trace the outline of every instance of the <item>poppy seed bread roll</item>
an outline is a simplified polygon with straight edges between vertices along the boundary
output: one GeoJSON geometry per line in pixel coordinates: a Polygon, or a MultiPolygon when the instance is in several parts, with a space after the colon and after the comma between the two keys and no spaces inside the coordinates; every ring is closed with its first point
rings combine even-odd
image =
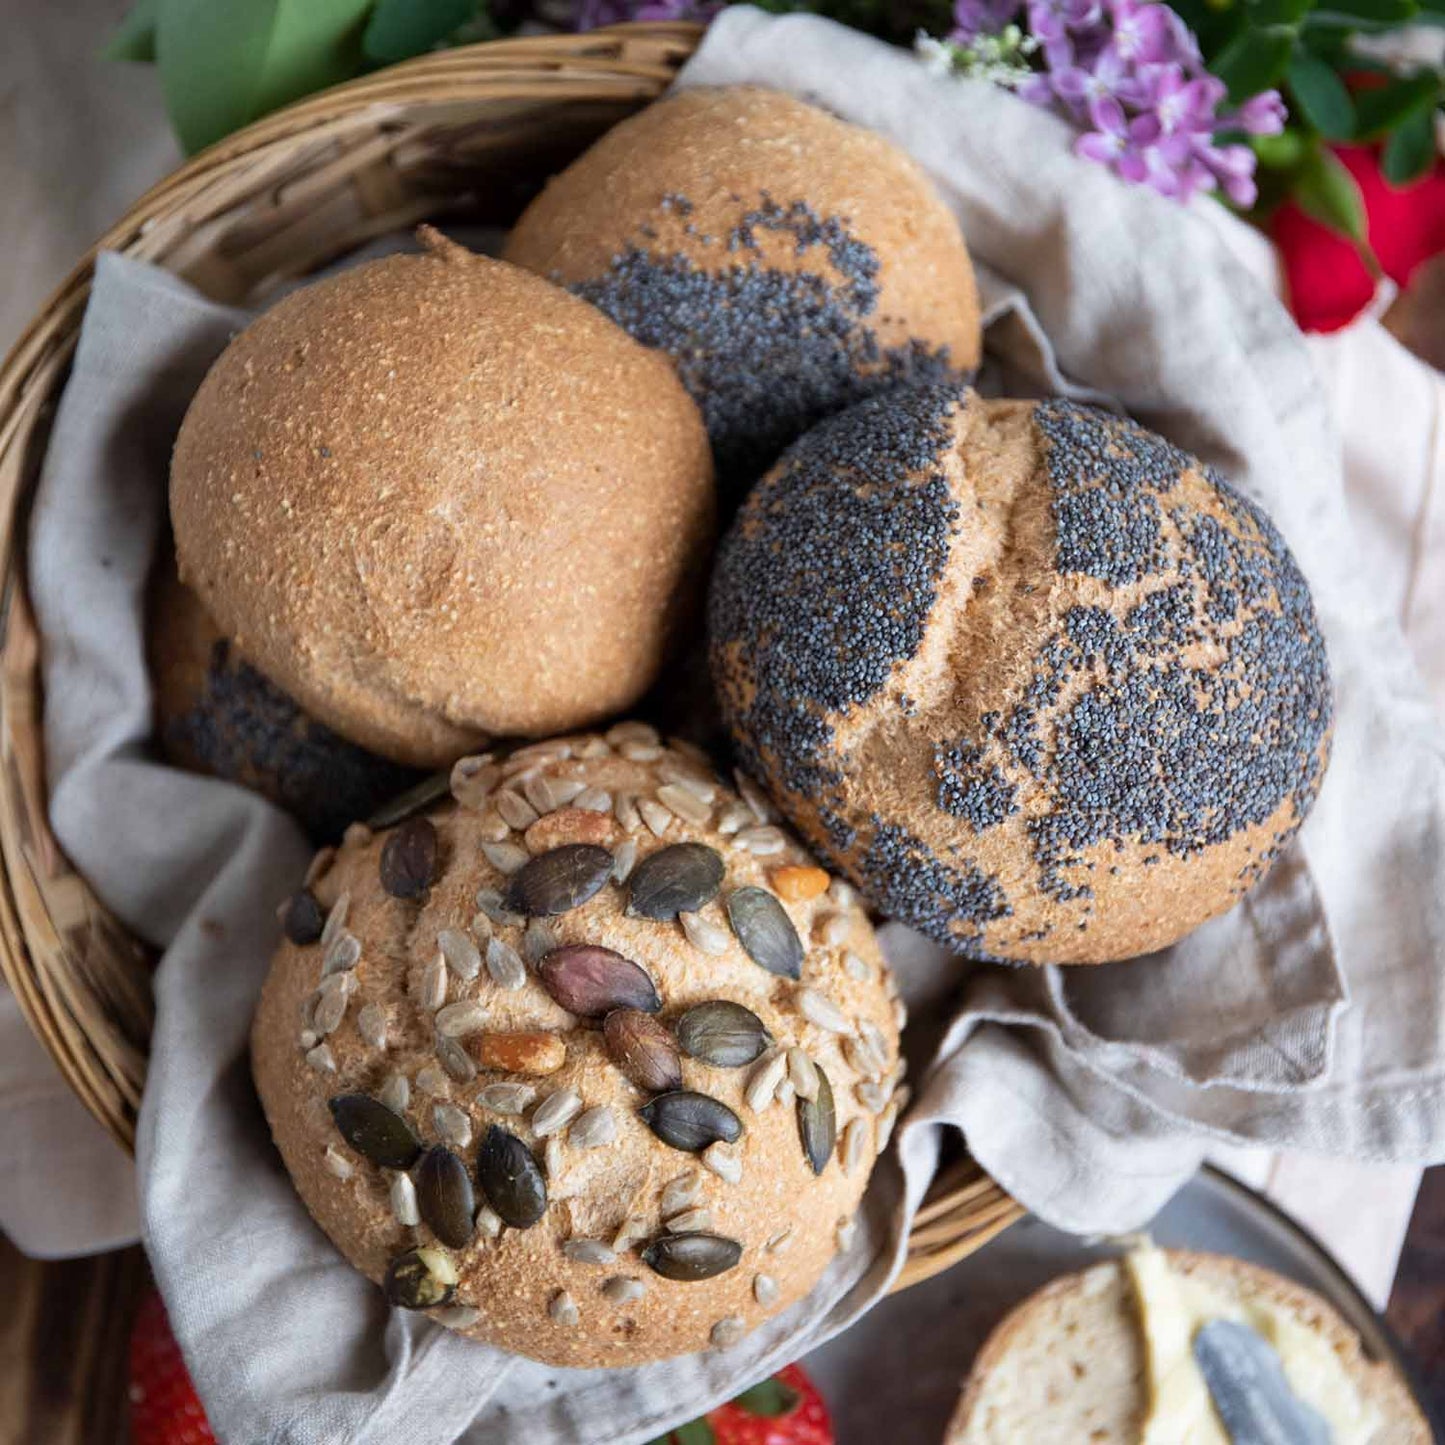
{"type": "Polygon", "coordinates": [[[742,758],[809,842],[884,912],[975,958],[1090,964],[1163,948],[1233,903],[1261,878],[1311,806],[1326,766],[1333,704],[1326,656],[1306,584],[1271,521],[1215,472],[1139,426],[1069,402],[984,401],[968,391],[939,385],[873,398],[822,424],[793,447],[749,498],[720,549],[710,597],[710,657],[722,707],[742,758]]]}
{"type": "Polygon", "coordinates": [[[603,718],[631,705],[653,681],[698,589],[714,523],[711,462],[700,416],[668,367],[592,308],[532,275],[423,233],[430,251],[360,265],[287,296],[240,333],[214,365],[193,400],[174,448],[170,502],[182,577],[243,655],[320,721],[364,747],[418,767],[448,763],[487,735],[545,733],[603,718]]]}
{"type": "Polygon", "coordinates": [[[725,499],[735,501],[810,424],[881,386],[976,369],[982,345],[974,273],[955,219],[922,169],[891,141],[780,92],[751,87],[689,89],[672,95],[612,128],[533,201],[508,239],[505,256],[592,301],[641,341],[668,354],[705,416],[725,499]]]}
{"type": "Polygon", "coordinates": [[[278,1148],[305,1204],[339,1249],[400,1307],[428,1309],[447,1326],[506,1350],[567,1367],[630,1366],[681,1353],[730,1346],[804,1296],[848,1242],[873,1163],[906,1101],[897,1044],[902,1009],[863,907],[777,826],[751,784],[740,798],[695,754],[634,721],[597,736],[551,740],[504,757],[465,759],[452,773],[453,800],[375,837],[356,829],[283,910],[287,938],[276,955],[252,1026],[252,1071],[278,1148]]]}

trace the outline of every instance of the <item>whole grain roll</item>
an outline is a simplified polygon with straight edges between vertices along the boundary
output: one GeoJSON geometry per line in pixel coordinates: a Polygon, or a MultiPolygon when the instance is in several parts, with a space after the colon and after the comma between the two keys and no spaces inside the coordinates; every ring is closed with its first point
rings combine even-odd
{"type": "Polygon", "coordinates": [[[1098,963],[1159,949],[1230,906],[1261,878],[1312,805],[1326,766],[1333,706],[1327,662],[1307,586],[1270,519],[1214,471],[1139,426],[1069,402],[984,401],[968,391],[939,385],[868,400],[805,436],[752,494],[720,550],[709,605],[713,676],[741,757],[809,841],[886,913],[971,956],[1031,962],[1098,963]]]}
{"type": "Polygon", "coordinates": [[[422,1308],[463,1334],[557,1365],[620,1367],[732,1343],[806,1294],[847,1239],[871,1168],[904,1102],[896,1038],[902,1012],[866,917],[847,884],[828,878],[773,821],[755,788],[740,799],[692,750],[663,745],[647,724],[623,723],[605,734],[538,743],[505,759],[465,758],[453,772],[454,801],[373,838],[356,829],[283,909],[285,932],[252,1026],[252,1070],[277,1145],[305,1204],[340,1250],[399,1304],[422,1308]]]}
{"type": "Polygon", "coordinates": [[[223,779],[254,790],[291,813],[316,842],[335,842],[349,823],[365,818],[421,780],[423,774],[357,747],[305,713],[293,700],[244,660],[214,624],[194,593],[180,583],[169,549],[158,562],[149,596],[147,646],[155,709],[155,733],[163,758],[174,766],[223,779]]]}
{"type": "Polygon", "coordinates": [[[538,734],[586,723],[630,706],[654,679],[698,586],[713,524],[711,465],[700,417],[667,366],[593,309],[524,271],[468,253],[432,234],[428,255],[391,257],[343,272],[286,297],[236,338],[210,371],[189,409],[173,454],[170,500],[182,575],[242,655],[317,718],[362,746],[416,766],[448,763],[487,734],[538,734]]]}
{"type": "Polygon", "coordinates": [[[508,241],[505,256],[593,301],[640,340],[669,354],[706,418],[725,497],[737,497],[812,423],[879,387],[977,367],[981,346],[979,308],[972,266],[954,218],[921,168],[890,141],[777,91],[740,87],[681,91],[617,125],[548,186],[524,213],[508,241]]]}

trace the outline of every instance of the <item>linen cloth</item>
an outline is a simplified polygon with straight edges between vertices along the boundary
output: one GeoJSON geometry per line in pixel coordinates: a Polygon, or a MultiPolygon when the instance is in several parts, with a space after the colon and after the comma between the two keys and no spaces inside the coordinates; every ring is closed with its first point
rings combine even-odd
{"type": "Polygon", "coordinates": [[[1252,901],[1161,958],[1094,973],[963,968],[894,926],[888,942],[910,981],[965,979],[964,1006],[892,1161],[879,1168],[858,1242],[811,1297],[734,1350],[622,1372],[553,1371],[470,1343],[384,1305],[310,1224],[269,1145],[247,1076],[244,1034],[274,938],[272,904],[294,884],[307,851],[293,825],[256,796],[147,762],[149,712],[139,620],[144,576],[159,528],[169,444],[201,373],[242,319],[140,264],[105,257],[52,442],[35,519],[31,579],[45,636],[53,822],[67,850],[126,921],[167,950],[157,978],[157,1035],[139,1142],[142,1231],[216,1432],[226,1441],[631,1441],[649,1438],[843,1327],[886,1288],[947,1127],[962,1126],[979,1158],[1030,1207],[1068,1228],[1127,1228],[1143,1220],[1193,1167],[1209,1136],[1417,1158],[1440,1157],[1440,1026],[1442,754],[1435,722],[1390,611],[1354,575],[1336,445],[1303,342],[1275,302],[1234,263],[1206,224],[1069,156],[1063,125],[988,87],[925,77],[912,58],[823,21],[729,11],[714,28],[683,83],[749,79],[798,90],[905,142],[943,185],[985,267],[1009,384],[1066,389],[1066,373],[1219,463],[1271,510],[1314,584],[1339,688],[1339,733],[1331,778],[1302,841],[1252,901]]]}

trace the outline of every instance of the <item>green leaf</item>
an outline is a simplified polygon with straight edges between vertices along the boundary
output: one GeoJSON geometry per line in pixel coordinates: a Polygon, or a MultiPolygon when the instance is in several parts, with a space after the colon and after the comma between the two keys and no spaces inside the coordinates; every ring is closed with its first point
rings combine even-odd
{"type": "Polygon", "coordinates": [[[368,59],[380,64],[390,64],[427,53],[451,38],[456,31],[477,15],[477,0],[378,0],[363,35],[362,46],[368,59]]]}
{"type": "Polygon", "coordinates": [[[1302,114],[1322,134],[1331,140],[1345,140],[1353,134],[1355,123],[1355,106],[1349,91],[1334,68],[1306,50],[1297,47],[1290,60],[1286,75],[1293,96],[1302,114]]]}
{"type": "Polygon", "coordinates": [[[675,1445],[714,1445],[715,1438],[714,1433],[705,1419],[697,1419],[674,1429],[675,1445]]]}
{"type": "Polygon", "coordinates": [[[1363,140],[1377,139],[1394,130],[1417,111],[1427,111],[1435,105],[1440,93],[1440,80],[1434,72],[1422,72],[1388,84],[1361,92],[1356,99],[1357,120],[1355,138],[1363,140]]]}
{"type": "Polygon", "coordinates": [[[1227,45],[1213,61],[1210,68],[1227,86],[1231,101],[1237,104],[1276,85],[1284,76],[1293,46],[1293,38],[1291,34],[1247,29],[1227,45]]]}
{"type": "Polygon", "coordinates": [[[773,1377],[758,1383],[734,1398],[732,1404],[749,1414],[765,1417],[781,1417],[792,1411],[799,1402],[799,1395],[780,1379],[773,1377]]]}
{"type": "Polygon", "coordinates": [[[1391,134],[1384,148],[1382,159],[1382,171],[1387,181],[1395,187],[1405,187],[1420,179],[1430,170],[1436,156],[1434,107],[1419,109],[1391,134]]]}
{"type": "Polygon", "coordinates": [[[156,51],[168,113],[184,148],[191,153],[292,100],[354,76],[363,66],[359,36],[373,0],[159,0],[156,51]]]}
{"type": "Polygon", "coordinates": [[[1310,216],[1361,246],[1367,245],[1367,217],[1359,187],[1346,167],[1329,150],[1319,149],[1301,163],[1295,174],[1293,194],[1300,207],[1310,216]]]}
{"type": "Polygon", "coordinates": [[[155,48],[156,22],[159,0],[137,0],[101,51],[103,58],[112,61],[154,62],[156,56],[155,48]]]}
{"type": "Polygon", "coordinates": [[[1394,28],[1416,15],[1418,10],[1417,0],[1322,0],[1320,6],[1309,14],[1303,23],[1307,28],[1326,27],[1372,32],[1394,28]]]}
{"type": "Polygon", "coordinates": [[[1297,26],[1312,7],[1316,0],[1250,0],[1250,22],[1256,28],[1278,26],[1297,26]]]}
{"type": "Polygon", "coordinates": [[[1314,138],[1297,127],[1287,126],[1280,134],[1273,136],[1262,136],[1250,137],[1248,142],[1255,151],[1260,167],[1272,170],[1293,170],[1315,146],[1314,138]]]}

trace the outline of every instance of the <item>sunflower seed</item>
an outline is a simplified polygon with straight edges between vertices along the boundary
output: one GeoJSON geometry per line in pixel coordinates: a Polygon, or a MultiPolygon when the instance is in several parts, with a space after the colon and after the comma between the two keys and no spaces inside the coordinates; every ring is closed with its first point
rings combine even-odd
{"type": "Polygon", "coordinates": [[[710,1333],[711,1344],[718,1348],[730,1348],[742,1339],[746,1331],[746,1324],[740,1316],[727,1316],[717,1321],[713,1326],[710,1333]]]}
{"type": "Polygon", "coordinates": [[[737,793],[748,806],[759,823],[767,823],[773,820],[776,815],[764,792],[754,780],[740,769],[735,769],[733,775],[737,793]]]}
{"type": "Polygon", "coordinates": [[[642,825],[635,795],[627,794],[619,794],[614,801],[614,815],[621,826],[629,832],[636,832],[642,825]]]}
{"type": "Polygon", "coordinates": [[[598,1018],[617,1008],[629,1008],[655,1014],[661,1007],[661,1000],[651,979],[638,964],[607,948],[591,945],[569,945],[551,952],[537,967],[538,977],[551,998],[569,1012],[584,1018],[598,1018]]]}
{"type": "Polygon", "coordinates": [[[585,1150],[610,1145],[616,1138],[617,1130],[615,1117],[608,1106],[597,1106],[583,1112],[572,1124],[568,1132],[568,1142],[574,1149],[585,1150]]]}
{"type": "Polygon", "coordinates": [[[342,835],[342,845],[347,848],[358,849],[367,846],[374,838],[375,834],[373,829],[365,823],[360,821],[354,821],[345,828],[342,835]]]}
{"type": "Polygon", "coordinates": [[[576,757],[584,759],[593,759],[604,758],[612,756],[612,749],[602,737],[593,735],[589,737],[579,746],[574,751],[576,757]]]}
{"type": "Polygon", "coordinates": [[[818,1092],[815,1100],[797,1099],[797,1118],[800,1138],[804,1154],[815,1175],[821,1175],[832,1155],[836,1139],[836,1116],[831,1084],[825,1071],[815,1065],[818,1078],[818,1092]]]}
{"type": "Polygon", "coordinates": [[[410,1084],[405,1074],[396,1073],[389,1076],[378,1092],[378,1100],[389,1109],[398,1114],[404,1113],[410,1102],[410,1084]]]}
{"type": "Polygon", "coordinates": [[[906,1028],[908,1018],[907,1008],[902,998],[894,998],[892,1006],[895,1026],[900,1033],[906,1028]]]}
{"type": "Polygon", "coordinates": [[[871,972],[865,961],[855,952],[849,951],[844,953],[843,964],[846,973],[853,979],[861,982],[869,980],[871,976],[871,972]]]}
{"type": "Polygon", "coordinates": [[[478,1323],[481,1318],[481,1311],[475,1307],[463,1305],[452,1305],[437,1310],[431,1317],[438,1323],[451,1330],[463,1331],[478,1323]]]}
{"type": "Polygon", "coordinates": [[[780,1288],[776,1280],[771,1276],[760,1273],[753,1278],[753,1294],[758,1304],[766,1308],[775,1304],[780,1296],[780,1288]]]}
{"type": "Polygon", "coordinates": [[[648,1221],[639,1216],[629,1216],[623,1220],[612,1242],[612,1248],[620,1254],[629,1250],[636,1244],[647,1237],[650,1232],[650,1227],[648,1221]]]}
{"type": "Polygon", "coordinates": [[[601,1293],[613,1303],[622,1304],[632,1303],[642,1298],[646,1292],[645,1286],[641,1281],[622,1276],[614,1276],[606,1281],[601,1288],[601,1293]]]}
{"type": "Polygon", "coordinates": [[[465,981],[471,981],[478,976],[482,963],[481,956],[477,943],[467,933],[454,929],[443,929],[438,932],[437,943],[446,964],[457,977],[465,981]]]}
{"type": "Polygon", "coordinates": [[[456,1148],[465,1148],[471,1143],[472,1129],[470,1118],[466,1111],[456,1105],[444,1102],[434,1105],[432,1113],[433,1122],[440,1139],[456,1148]]]}
{"type": "Polygon", "coordinates": [[[546,1139],[544,1150],[544,1167],[547,1178],[555,1187],[560,1179],[565,1167],[565,1162],[563,1141],[560,1134],[554,1134],[546,1139]]]}
{"type": "Polygon", "coordinates": [[[554,848],[528,861],[512,878],[506,897],[507,907],[530,917],[558,915],[584,904],[598,893],[610,877],[613,859],[607,849],[593,844],[575,843],[554,848]]]}
{"type": "Polygon", "coordinates": [[[843,1050],[850,1063],[859,1073],[867,1077],[880,1078],[888,1071],[888,1047],[886,1038],[872,1021],[861,1020],[858,1025],[858,1036],[844,1039],[843,1050]]]}
{"type": "Polygon", "coordinates": [[[411,817],[388,834],[381,852],[379,869],[381,885],[390,896],[403,899],[417,899],[426,893],[436,876],[438,861],[438,835],[434,824],[426,817],[411,817]]]}
{"type": "Polygon", "coordinates": [[[526,850],[520,845],[510,841],[495,843],[483,842],[480,850],[488,862],[501,873],[508,876],[515,875],[528,861],[529,856],[526,850]]]}
{"type": "Polygon", "coordinates": [[[548,1306],[549,1317],[558,1325],[569,1328],[578,1325],[580,1317],[578,1307],[570,1294],[565,1290],[560,1290],[551,1299],[548,1306]]]}
{"type": "Polygon", "coordinates": [[[317,991],[317,1002],[312,1014],[314,1030],[318,1036],[324,1037],[335,1031],[344,1018],[351,991],[352,980],[348,974],[327,977],[317,991]]]}
{"type": "Polygon", "coordinates": [[[841,947],[847,943],[852,934],[852,920],[846,913],[831,913],[823,917],[817,926],[817,936],[820,943],[827,947],[841,947]]]}
{"type": "Polygon", "coordinates": [[[780,829],[769,825],[744,829],[734,836],[734,843],[756,857],[771,857],[782,853],[786,849],[787,839],[780,829]]]}
{"type": "Polygon", "coordinates": [[[532,1104],[536,1096],[536,1088],[530,1084],[512,1083],[493,1083],[482,1088],[477,1095],[477,1101],[483,1107],[493,1112],[510,1116],[522,1115],[532,1104]]]}
{"type": "Polygon", "coordinates": [[[800,1011],[807,1020],[827,1031],[837,1033],[848,1033],[849,1023],[847,1016],[831,998],[816,989],[804,988],[797,994],[797,1003],[800,1011]]]}
{"type": "Polygon", "coordinates": [[[349,932],[341,931],[326,947],[323,963],[323,975],[328,975],[353,969],[360,960],[362,953],[362,946],[359,939],[349,932]]]}
{"type": "Polygon", "coordinates": [[[757,1015],[742,1005],[729,1000],[708,1000],[685,1011],[676,1024],[676,1034],[680,1048],[690,1056],[713,1066],[735,1068],[752,1063],[773,1044],[772,1036],[757,1015]]]}
{"type": "Polygon", "coordinates": [[[421,1154],[421,1144],[405,1119],[382,1103],[364,1094],[352,1093],[332,1097],[327,1103],[337,1130],[354,1150],[379,1166],[401,1170],[409,1169],[421,1154]]]}
{"type": "Polygon", "coordinates": [[[553,778],[549,780],[552,795],[556,801],[556,808],[570,807],[586,788],[586,784],[582,779],[570,778],[553,778]]]}
{"type": "Polygon", "coordinates": [[[783,1079],[788,1066],[786,1055],[780,1052],[762,1058],[749,1076],[744,1095],[748,1107],[755,1113],[761,1113],[773,1103],[777,1086],[783,1079]]]}
{"type": "Polygon", "coordinates": [[[335,1073],[337,1069],[335,1058],[328,1044],[320,1043],[311,1048],[305,1055],[306,1062],[313,1068],[320,1072],[327,1073],[335,1073]]]}
{"type": "Polygon", "coordinates": [[[655,746],[660,742],[660,735],[654,727],[647,723],[635,720],[626,720],[616,724],[603,734],[604,740],[611,746],[619,749],[626,744],[639,744],[655,746]]]}
{"type": "Polygon", "coordinates": [[[717,832],[724,837],[732,837],[742,829],[753,825],[755,818],[744,802],[732,802],[724,805],[715,825],[717,832]]]}
{"type": "Polygon", "coordinates": [[[415,1188],[410,1177],[404,1173],[397,1173],[392,1177],[389,1189],[390,1206],[397,1223],[407,1227],[419,1225],[421,1221],[415,1188]]]}
{"type": "Polygon", "coordinates": [[[888,1147],[900,1112],[900,1106],[895,1098],[885,1109],[879,1117],[877,1127],[876,1152],[881,1155],[888,1147]]]}
{"type": "Polygon", "coordinates": [[[857,902],[858,895],[855,889],[842,878],[833,878],[830,883],[828,892],[830,899],[837,908],[844,909],[854,906],[857,902]]]}
{"type": "Polygon", "coordinates": [[[855,1085],[855,1095],[861,1105],[874,1115],[881,1113],[889,1101],[889,1094],[885,1086],[876,1082],[865,1081],[855,1085]]]}
{"type": "Polygon", "coordinates": [[[697,826],[705,826],[711,819],[712,809],[687,788],[677,784],[665,784],[657,790],[657,801],[678,817],[697,826]]]}
{"type": "Polygon", "coordinates": [[[721,1143],[715,1143],[707,1148],[701,1156],[703,1164],[714,1174],[728,1183],[740,1183],[743,1171],[742,1161],[729,1147],[721,1143]]]}
{"type": "Polygon", "coordinates": [[[858,1228],[856,1218],[844,1216],[837,1223],[835,1233],[837,1247],[840,1252],[845,1252],[849,1250],[857,1236],[858,1228]]]}
{"type": "Polygon", "coordinates": [[[650,744],[629,742],[621,745],[617,750],[625,760],[641,763],[654,762],[664,756],[664,749],[658,745],[650,744]]]}
{"type": "Polygon", "coordinates": [[[664,1228],[673,1233],[693,1233],[710,1230],[712,1222],[710,1211],[704,1207],[694,1207],[664,1221],[664,1228]]]}
{"type": "Polygon", "coordinates": [[[384,1295],[391,1304],[408,1309],[419,1310],[446,1305],[451,1301],[459,1278],[454,1264],[446,1253],[439,1249],[423,1247],[410,1250],[396,1257],[389,1263],[383,1282],[384,1295]]]}
{"type": "Polygon", "coordinates": [[[494,937],[488,941],[486,952],[486,965],[489,976],[498,987],[508,990],[520,989],[527,983],[527,972],[520,956],[512,946],[500,939],[494,937]]]}
{"type": "Polygon", "coordinates": [[[536,774],[524,780],[523,787],[525,801],[534,813],[534,817],[526,824],[515,825],[521,827],[528,826],[539,817],[553,811],[560,806],[560,800],[554,792],[551,780],[540,774],[536,774]]]}
{"type": "Polygon", "coordinates": [[[665,759],[659,765],[656,771],[659,779],[666,784],[682,788],[703,804],[711,805],[717,798],[717,785],[693,769],[685,766],[675,760],[665,759]]]}
{"type": "Polygon", "coordinates": [[[495,796],[495,805],[498,812],[509,828],[523,831],[538,819],[539,813],[525,797],[510,789],[503,789],[495,796]]]}
{"type": "Polygon", "coordinates": [[[504,1223],[523,1230],[535,1225],[545,1213],[547,1202],[547,1186],[534,1154],[518,1137],[493,1124],[488,1129],[478,1153],[477,1179],[492,1208],[504,1223]]]}
{"type": "Polygon", "coordinates": [[[485,803],[500,776],[500,770],[487,754],[460,758],[452,767],[448,780],[449,789],[453,797],[465,807],[476,808],[485,803]]]}
{"type": "Polygon", "coordinates": [[[307,946],[316,942],[323,937],[324,923],[320,906],[313,894],[306,888],[302,888],[281,903],[277,916],[285,936],[290,942],[299,946],[307,946]]]}
{"type": "Polygon", "coordinates": [[[575,1238],[564,1242],[561,1248],[564,1256],[573,1262],[590,1265],[606,1265],[616,1263],[617,1253],[601,1240],[585,1238],[575,1238]]]}
{"type": "Polygon", "coordinates": [[[792,1083],[797,1097],[810,1101],[816,1099],[818,1090],[818,1073],[812,1059],[801,1047],[793,1046],[788,1051],[788,1076],[792,1083]]]}
{"type": "Polygon", "coordinates": [[[534,966],[550,952],[558,948],[558,940],[554,929],[543,920],[535,919],[529,922],[522,938],[521,955],[525,962],[534,966]]]}
{"type": "Polygon", "coordinates": [[[378,1003],[372,1002],[363,1006],[358,1013],[356,1022],[359,1035],[366,1044],[375,1050],[384,1050],[387,1045],[388,1022],[385,1010],[378,1003]]]}
{"type": "Polygon", "coordinates": [[[335,862],[337,850],[333,847],[328,846],[320,849],[313,857],[303,878],[303,888],[312,889],[330,870],[335,862]]]}
{"type": "Polygon", "coordinates": [[[699,1153],[718,1140],[734,1143],[742,1131],[741,1121],[730,1108],[710,1096],[692,1091],[678,1090],[657,1096],[639,1111],[641,1117],[663,1142],[682,1151],[699,1153]]]}
{"type": "Polygon", "coordinates": [[[439,952],[425,965],[416,978],[414,998],[420,1008],[429,1012],[435,1012],[446,1002],[447,982],[445,961],[439,952]]]}
{"type": "Polygon", "coordinates": [[[573,801],[573,806],[581,810],[605,815],[612,811],[613,801],[611,793],[596,787],[585,787],[573,801]]]}
{"type": "Polygon", "coordinates": [[[503,1225],[503,1221],[493,1208],[487,1203],[480,1203],[476,1211],[474,1221],[477,1232],[487,1239],[494,1240],[500,1235],[503,1225]]]}
{"type": "Polygon", "coordinates": [[[840,1149],[840,1156],[844,1174],[852,1178],[863,1163],[868,1140],[867,1124],[862,1117],[856,1117],[844,1128],[840,1149]]]}
{"type": "Polygon", "coordinates": [[[770,973],[792,979],[800,978],[804,950],[793,923],[776,897],[762,888],[750,886],[734,890],[725,901],[730,923],[741,944],[753,961],[770,973]]]}
{"type": "Polygon", "coordinates": [[[576,1091],[567,1086],[549,1093],[535,1109],[531,1121],[534,1134],[537,1138],[542,1139],[563,1129],[582,1111],[582,1101],[576,1091]]]}
{"type": "Polygon", "coordinates": [[[507,908],[499,891],[492,888],[481,888],[474,897],[478,907],[491,923],[502,926],[519,925],[525,921],[523,917],[507,908]]]}
{"type": "Polygon", "coordinates": [[[511,830],[506,822],[497,811],[491,809],[481,817],[476,826],[477,835],[480,841],[494,843],[505,841],[510,837],[511,830]]]}
{"type": "Polygon", "coordinates": [[[637,802],[637,811],[650,832],[655,836],[662,838],[673,820],[673,815],[664,804],[654,799],[640,798],[637,802]]]}
{"type": "Polygon", "coordinates": [[[302,1028],[298,1038],[299,1047],[305,1052],[317,1046],[318,1039],[314,1030],[310,1028],[302,1028]]]}
{"type": "Polygon", "coordinates": [[[663,1189],[659,1205],[661,1216],[666,1219],[693,1207],[702,1196],[702,1177],[695,1169],[674,1177],[663,1189]]]}
{"type": "Polygon", "coordinates": [[[676,916],[684,934],[691,944],[700,951],[711,956],[719,956],[727,951],[732,941],[729,933],[726,929],[694,912],[682,911],[676,916]]]}
{"type": "Polygon", "coordinates": [[[780,1255],[787,1252],[793,1242],[794,1232],[793,1227],[789,1226],[770,1237],[763,1247],[766,1253],[780,1255]]]}
{"type": "Polygon", "coordinates": [[[742,1246],[737,1241],[710,1233],[666,1234],[653,1241],[642,1253],[642,1259],[654,1272],[674,1281],[693,1282],[714,1277],[735,1267],[742,1256],[742,1246]]]}
{"type": "Polygon", "coordinates": [[[329,945],[345,930],[351,903],[351,894],[343,890],[337,897],[327,914],[320,938],[323,945],[329,945]]]}
{"type": "Polygon", "coordinates": [[[447,1076],[441,1068],[428,1064],[419,1069],[416,1075],[416,1087],[423,1093],[433,1097],[446,1097],[449,1093],[449,1085],[447,1076]]]}
{"type": "Polygon", "coordinates": [[[415,1198],[422,1219],[439,1241],[453,1248],[461,1248],[471,1241],[474,1231],[475,1198],[471,1181],[463,1162],[449,1149],[439,1143],[426,1150],[415,1170],[415,1198]]]}
{"type": "Polygon", "coordinates": [[[784,1077],[780,1082],[775,1092],[776,1101],[785,1106],[789,1106],[793,1104],[797,1096],[795,1088],[790,1077],[784,1077]]]}
{"type": "Polygon", "coordinates": [[[507,760],[509,764],[536,764],[566,760],[572,755],[572,742],[568,739],[553,738],[539,741],[515,748],[510,754],[507,760]]]}
{"type": "Polygon", "coordinates": [[[438,1032],[444,1037],[456,1039],[480,1031],[487,1025],[487,1013],[481,1004],[474,1000],[464,1000],[444,1006],[436,1014],[435,1022],[438,1032]]]}
{"type": "Polygon", "coordinates": [[[354,1172],[354,1167],[348,1159],[333,1145],[328,1144],[325,1148],[323,1155],[323,1162],[328,1171],[337,1178],[343,1181],[350,1179],[354,1172]]]}

